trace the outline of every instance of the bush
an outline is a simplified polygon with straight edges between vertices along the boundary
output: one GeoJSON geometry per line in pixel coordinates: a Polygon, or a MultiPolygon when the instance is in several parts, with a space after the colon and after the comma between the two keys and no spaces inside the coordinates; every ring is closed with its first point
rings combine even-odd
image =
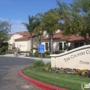
{"type": "Polygon", "coordinates": [[[0,52],[0,55],[5,55],[7,53],[5,52],[0,52]]]}
{"type": "Polygon", "coordinates": [[[49,62],[45,65],[49,68],[51,68],[51,62],[49,62]]]}
{"type": "Polygon", "coordinates": [[[40,53],[37,51],[36,50],[35,55],[36,57],[40,57],[40,53]]]}
{"type": "Polygon", "coordinates": [[[29,56],[33,57],[33,54],[30,50],[29,52],[29,56]]]}
{"type": "Polygon", "coordinates": [[[46,55],[50,55],[50,52],[48,51],[45,52],[46,55]]]}
{"type": "Polygon", "coordinates": [[[2,45],[0,47],[0,52],[6,52],[7,49],[8,51],[8,43],[2,43],[2,45]]]}
{"type": "Polygon", "coordinates": [[[39,61],[35,61],[33,64],[33,67],[40,67],[45,66],[44,62],[41,60],[37,60],[39,61]]]}
{"type": "Polygon", "coordinates": [[[60,51],[56,51],[53,53],[58,54],[60,53],[60,51]]]}
{"type": "MultiPolygon", "coordinates": [[[[48,51],[44,52],[46,53],[42,53],[42,58],[49,58],[50,56],[50,52],[48,51]]],[[[40,54],[37,50],[34,55],[36,56],[34,57],[41,57],[41,52],[40,54]]]]}
{"type": "Polygon", "coordinates": [[[17,49],[17,48],[13,46],[12,49],[17,49]]]}

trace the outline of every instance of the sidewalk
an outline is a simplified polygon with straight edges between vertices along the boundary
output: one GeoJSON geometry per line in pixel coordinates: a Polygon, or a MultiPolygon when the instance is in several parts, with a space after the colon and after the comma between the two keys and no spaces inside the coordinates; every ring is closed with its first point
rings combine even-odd
{"type": "MultiPolygon", "coordinates": [[[[27,57],[24,55],[20,55],[16,57],[20,58],[24,58],[36,60],[41,60],[41,58],[35,57],[27,57]]],[[[51,62],[51,58],[42,58],[42,60],[46,63],[51,62]]],[[[0,56],[11,57],[15,57],[14,54],[8,54],[4,55],[0,55],[0,56]]]]}

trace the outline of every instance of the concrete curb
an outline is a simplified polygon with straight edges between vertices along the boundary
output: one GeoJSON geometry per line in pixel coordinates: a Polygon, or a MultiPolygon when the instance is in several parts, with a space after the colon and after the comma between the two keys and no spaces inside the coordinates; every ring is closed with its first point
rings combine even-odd
{"type": "Polygon", "coordinates": [[[36,86],[45,90],[66,90],[68,89],[61,88],[47,84],[36,80],[29,77],[23,74],[21,70],[18,70],[18,74],[28,81],[35,85],[36,86]]]}

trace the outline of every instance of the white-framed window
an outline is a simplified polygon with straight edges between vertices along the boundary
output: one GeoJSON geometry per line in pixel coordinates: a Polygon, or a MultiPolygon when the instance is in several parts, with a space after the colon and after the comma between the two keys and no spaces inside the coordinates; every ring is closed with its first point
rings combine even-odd
{"type": "Polygon", "coordinates": [[[59,50],[62,50],[62,43],[60,41],[59,46],[59,50]]]}

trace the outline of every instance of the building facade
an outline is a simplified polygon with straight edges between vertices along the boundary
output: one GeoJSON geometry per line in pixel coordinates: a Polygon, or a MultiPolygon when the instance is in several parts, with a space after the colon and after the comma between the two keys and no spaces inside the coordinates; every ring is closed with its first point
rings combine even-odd
{"type": "MultiPolygon", "coordinates": [[[[66,36],[62,34],[58,29],[57,31],[53,36],[53,51],[54,53],[60,51],[64,51],[76,48],[82,46],[86,44],[84,38],[77,34],[78,35],[72,35],[66,36]]],[[[21,31],[23,32],[17,32],[11,35],[10,34],[10,38],[8,42],[9,44],[9,49],[13,49],[13,47],[14,47],[19,50],[22,51],[27,52],[25,51],[30,51],[31,49],[31,44],[30,33],[26,31],[21,31]]],[[[41,43],[44,44],[45,48],[45,51],[49,51],[50,49],[49,50],[50,44],[50,37],[49,36],[45,31],[41,37],[41,43]]],[[[33,48],[38,48],[39,40],[39,36],[36,36],[34,33],[33,36],[33,48]]]]}

